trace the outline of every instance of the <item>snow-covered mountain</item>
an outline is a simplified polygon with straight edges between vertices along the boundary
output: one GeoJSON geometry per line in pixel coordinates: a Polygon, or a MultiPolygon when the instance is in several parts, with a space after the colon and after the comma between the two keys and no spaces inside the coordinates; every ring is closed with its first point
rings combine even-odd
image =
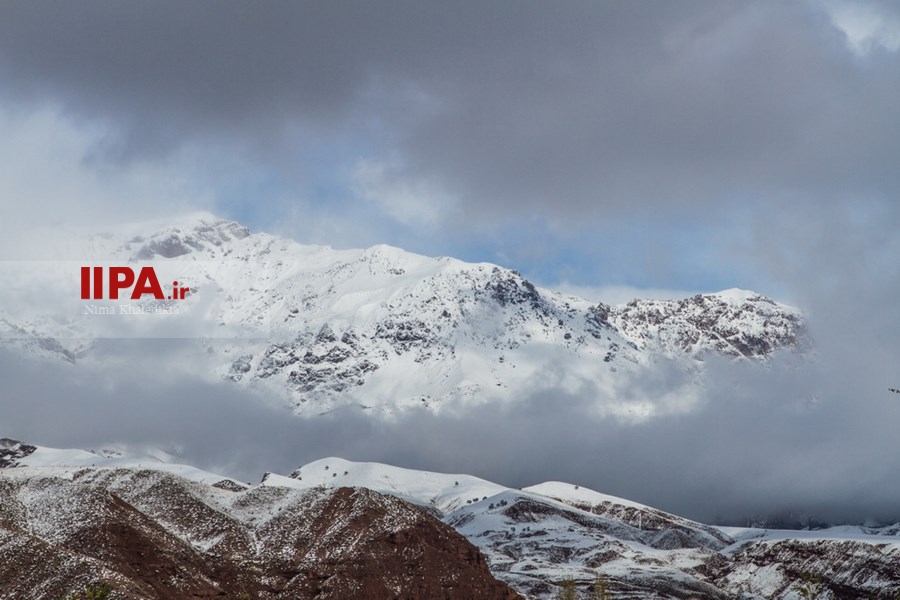
{"type": "Polygon", "coordinates": [[[813,532],[711,527],[657,509],[564,482],[548,482],[518,490],[463,474],[444,474],[329,458],[306,464],[287,476],[268,474],[255,486],[187,467],[115,452],[55,450],[3,439],[0,450],[0,596],[21,598],[54,598],[101,578],[132,598],[175,598],[250,591],[258,598],[379,598],[383,597],[512,598],[517,596],[485,574],[483,565],[527,599],[549,600],[569,578],[587,593],[600,574],[614,598],[641,599],[687,598],[765,600],[795,600],[803,587],[819,598],[891,598],[900,592],[900,544],[894,527],[879,531],[850,526],[813,532]],[[453,537],[451,527],[478,550],[453,537]]]}
{"type": "Polygon", "coordinates": [[[200,339],[209,358],[203,367],[234,383],[281,393],[299,414],[317,414],[345,406],[363,407],[383,414],[418,406],[439,410],[474,402],[512,401],[545,389],[582,391],[589,386],[597,411],[634,418],[687,410],[696,398],[705,356],[716,353],[737,360],[764,360],[780,349],[799,350],[806,346],[805,317],[797,310],[749,291],[732,290],[675,301],[636,300],[618,307],[537,287],[515,271],[495,265],[421,256],[383,245],[357,251],[303,245],[207,215],[195,215],[175,225],[144,224],[120,228],[117,232],[58,242],[59,261],[6,267],[5,280],[21,282],[4,288],[5,301],[0,313],[0,336],[36,354],[90,363],[92,346],[98,338],[164,336],[200,339]],[[153,265],[166,290],[170,279],[191,288],[185,300],[80,300],[78,275],[81,265],[153,265]],[[622,393],[642,371],[667,361],[684,374],[684,386],[660,397],[633,399],[622,393]],[[123,306],[174,310],[177,314],[118,314],[123,306]],[[34,289],[46,290],[36,302],[34,289]],[[22,286],[21,279],[39,282],[22,286]],[[29,294],[15,297],[17,288],[29,294]]]}

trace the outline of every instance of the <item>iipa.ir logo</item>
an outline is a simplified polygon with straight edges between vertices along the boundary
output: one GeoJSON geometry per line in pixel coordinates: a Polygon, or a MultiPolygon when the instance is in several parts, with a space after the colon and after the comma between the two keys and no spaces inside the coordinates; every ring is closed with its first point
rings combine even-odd
{"type": "MultiPolygon", "coordinates": [[[[171,295],[165,295],[153,267],[147,266],[141,268],[137,276],[132,268],[124,266],[108,267],[107,288],[107,298],[111,300],[119,300],[119,291],[134,287],[130,295],[130,300],[139,300],[147,293],[157,300],[183,300],[191,290],[187,287],[179,286],[179,281],[173,281],[171,295]]],[[[90,267],[82,266],[81,271],[81,300],[104,300],[104,267],[98,266],[90,267]]]]}

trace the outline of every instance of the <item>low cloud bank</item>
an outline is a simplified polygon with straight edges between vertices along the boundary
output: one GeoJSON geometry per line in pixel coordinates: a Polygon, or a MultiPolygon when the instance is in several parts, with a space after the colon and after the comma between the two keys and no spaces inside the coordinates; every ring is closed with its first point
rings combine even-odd
{"type": "MultiPolygon", "coordinates": [[[[102,349],[110,358],[98,362],[104,369],[25,360],[5,350],[0,357],[2,435],[48,446],[94,448],[116,442],[155,446],[178,454],[182,461],[255,483],[265,471],[285,473],[311,460],[332,455],[360,461],[377,461],[413,468],[474,474],[515,488],[549,480],[563,480],[646,503],[703,521],[739,522],[751,517],[791,514],[835,522],[900,521],[900,439],[894,434],[900,419],[900,399],[870,372],[856,373],[854,363],[837,366],[828,347],[807,359],[784,353],[765,365],[710,360],[703,403],[690,413],[630,423],[591,414],[595,391],[584,387],[575,394],[549,389],[507,404],[487,402],[461,413],[435,415],[423,409],[386,422],[354,409],[308,419],[296,417],[273,400],[233,384],[207,381],[173,365],[173,347],[189,353],[191,341],[179,340],[121,341],[102,349]]],[[[664,370],[636,379],[634,393],[648,398],[671,391],[675,370],[664,370]]]]}

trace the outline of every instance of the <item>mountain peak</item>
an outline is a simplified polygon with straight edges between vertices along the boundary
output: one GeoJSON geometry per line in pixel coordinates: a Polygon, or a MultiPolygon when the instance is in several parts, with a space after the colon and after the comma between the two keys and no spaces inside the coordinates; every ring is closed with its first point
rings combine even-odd
{"type": "Polygon", "coordinates": [[[753,291],[739,288],[731,288],[712,293],[703,294],[703,296],[712,297],[717,297],[726,300],[736,302],[740,302],[758,299],[761,298],[765,299],[765,296],[753,291]]]}
{"type": "Polygon", "coordinates": [[[173,258],[197,251],[207,250],[211,247],[219,247],[230,241],[244,239],[251,235],[250,230],[237,222],[218,218],[207,213],[196,213],[181,219],[178,224],[170,225],[148,235],[136,235],[126,242],[125,249],[131,251],[130,261],[138,261],[165,258],[173,258]]]}
{"type": "Polygon", "coordinates": [[[699,358],[708,353],[716,353],[737,358],[766,358],[779,349],[803,350],[808,344],[805,317],[801,311],[754,292],[735,288],[709,294],[700,294],[680,300],[636,300],[610,309],[608,319],[640,348],[656,348],[669,355],[687,354],[699,358]]]}

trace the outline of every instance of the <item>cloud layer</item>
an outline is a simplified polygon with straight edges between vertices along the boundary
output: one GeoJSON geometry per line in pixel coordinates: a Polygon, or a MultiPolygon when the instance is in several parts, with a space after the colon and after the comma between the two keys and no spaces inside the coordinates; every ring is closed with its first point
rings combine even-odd
{"type": "Polygon", "coordinates": [[[615,3],[569,2],[549,10],[541,3],[498,4],[397,2],[378,6],[365,2],[264,4],[251,10],[239,2],[157,3],[139,9],[113,2],[96,2],[87,7],[40,1],[4,8],[0,28],[0,69],[6,107],[23,112],[36,105],[55,108],[76,124],[104,132],[89,145],[93,157],[116,164],[166,157],[185,147],[218,148],[309,192],[326,183],[318,167],[337,172],[340,194],[379,201],[387,217],[403,224],[432,207],[446,225],[472,219],[504,220],[522,212],[565,221],[633,214],[635,210],[704,215],[736,203],[810,203],[811,208],[848,198],[855,202],[891,198],[899,188],[893,157],[900,155],[900,109],[894,99],[900,76],[892,42],[896,21],[888,3],[851,7],[844,3],[716,2],[690,1],[668,6],[645,2],[615,3]],[[422,190],[417,208],[403,209],[405,195],[422,190]],[[863,56],[852,50],[872,38],[863,56]],[[352,177],[359,168],[378,177],[352,177]]]}
{"type": "MultiPolygon", "coordinates": [[[[195,342],[188,340],[107,340],[95,367],[50,365],[2,355],[0,374],[8,384],[0,400],[4,434],[49,446],[98,448],[115,442],[153,446],[178,453],[184,462],[253,482],[265,471],[287,473],[303,463],[330,455],[429,470],[470,473],[518,488],[547,480],[566,480],[706,521],[738,523],[748,518],[790,513],[834,522],[899,521],[900,514],[895,501],[900,488],[900,443],[894,435],[900,404],[887,390],[889,379],[879,375],[862,384],[857,362],[850,360],[836,370],[832,361],[854,354],[831,348],[811,360],[785,354],[765,365],[710,360],[708,384],[700,407],[689,413],[635,423],[599,416],[589,408],[598,391],[583,388],[577,393],[549,387],[509,404],[488,402],[451,415],[417,410],[387,421],[360,412],[344,411],[313,418],[293,417],[286,408],[234,384],[208,382],[183,365],[197,364],[195,342]]],[[[681,376],[677,370],[649,372],[634,380],[633,395],[650,398],[665,395],[681,376]]]]}

